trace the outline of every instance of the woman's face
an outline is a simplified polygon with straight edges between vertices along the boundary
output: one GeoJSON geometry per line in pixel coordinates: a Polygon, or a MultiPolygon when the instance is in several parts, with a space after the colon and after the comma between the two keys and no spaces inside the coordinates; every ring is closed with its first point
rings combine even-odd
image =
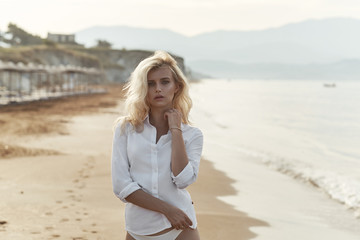
{"type": "Polygon", "coordinates": [[[179,90],[179,86],[174,80],[172,72],[168,66],[162,66],[152,70],[148,74],[147,79],[148,83],[148,87],[147,100],[150,105],[151,109],[157,108],[166,110],[173,107],[173,100],[175,93],[179,90]]]}

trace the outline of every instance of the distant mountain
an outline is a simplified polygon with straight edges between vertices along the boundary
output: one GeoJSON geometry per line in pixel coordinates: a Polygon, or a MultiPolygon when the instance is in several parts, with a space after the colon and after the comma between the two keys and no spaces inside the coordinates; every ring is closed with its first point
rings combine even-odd
{"type": "Polygon", "coordinates": [[[189,37],[164,29],[148,29],[119,26],[109,27],[95,27],[76,32],[77,41],[88,46],[94,45],[97,39],[104,39],[112,43],[115,48],[140,49],[153,50],[162,49],[185,58],[185,64],[195,71],[202,72],[209,75],[217,76],[220,71],[226,77],[235,74],[235,78],[244,76],[237,71],[232,71],[233,74],[223,70],[230,68],[236,69],[240,66],[265,66],[278,73],[286,71],[280,71],[278,68],[293,65],[302,68],[320,67],[318,66],[336,64],[347,59],[360,59],[360,47],[358,47],[360,40],[360,19],[333,18],[320,20],[309,20],[280,27],[256,31],[216,31],[189,37]]]}
{"type": "Polygon", "coordinates": [[[180,34],[164,29],[151,29],[139,28],[123,26],[96,26],[81,31],[76,33],[76,37],[78,42],[83,43],[87,46],[92,46],[96,44],[96,40],[100,39],[104,39],[112,43],[114,48],[123,49],[121,48],[134,49],[140,49],[153,50],[162,49],[166,48],[168,50],[172,49],[174,45],[176,45],[188,40],[188,38],[180,34]]]}

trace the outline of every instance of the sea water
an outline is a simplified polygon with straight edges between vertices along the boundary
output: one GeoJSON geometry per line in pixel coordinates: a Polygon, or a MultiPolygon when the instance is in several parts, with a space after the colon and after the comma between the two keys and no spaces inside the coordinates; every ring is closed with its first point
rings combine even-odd
{"type": "MultiPolygon", "coordinates": [[[[250,155],[271,168],[293,177],[294,179],[309,183],[321,189],[332,198],[347,206],[353,213],[355,218],[360,218],[360,81],[337,81],[329,83],[318,80],[245,80],[205,79],[191,86],[191,93],[194,103],[193,116],[201,114],[206,117],[210,123],[207,127],[210,141],[216,141],[218,145],[250,155]]],[[[228,165],[228,169],[234,168],[242,166],[228,165]]]]}

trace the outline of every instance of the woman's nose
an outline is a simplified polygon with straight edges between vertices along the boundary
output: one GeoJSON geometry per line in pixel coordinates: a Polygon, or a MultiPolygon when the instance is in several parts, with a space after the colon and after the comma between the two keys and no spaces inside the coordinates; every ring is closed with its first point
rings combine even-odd
{"type": "Polygon", "coordinates": [[[156,85],[156,92],[161,92],[161,87],[158,83],[158,85],[156,85]]]}

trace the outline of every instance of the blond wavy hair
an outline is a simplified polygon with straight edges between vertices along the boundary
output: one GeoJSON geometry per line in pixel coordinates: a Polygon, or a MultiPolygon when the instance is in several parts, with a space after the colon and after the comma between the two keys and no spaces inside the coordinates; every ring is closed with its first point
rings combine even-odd
{"type": "Polygon", "coordinates": [[[125,112],[125,117],[122,121],[123,125],[128,122],[140,133],[143,129],[143,121],[149,113],[150,107],[146,99],[148,92],[148,82],[147,76],[150,71],[167,65],[172,72],[175,81],[178,85],[179,89],[175,94],[173,101],[173,107],[181,112],[182,116],[182,123],[189,124],[189,113],[192,106],[192,101],[189,95],[189,85],[187,79],[177,64],[176,60],[171,55],[164,51],[156,51],[153,55],[141,61],[133,72],[130,77],[130,81],[125,85],[124,90],[126,91],[125,112]]]}

